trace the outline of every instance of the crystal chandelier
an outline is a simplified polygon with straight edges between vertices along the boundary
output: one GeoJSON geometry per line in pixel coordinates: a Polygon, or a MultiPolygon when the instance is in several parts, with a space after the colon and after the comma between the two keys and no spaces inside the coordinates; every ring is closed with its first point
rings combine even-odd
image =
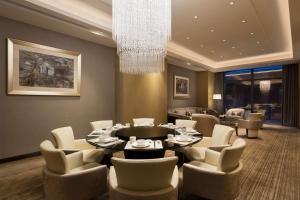
{"type": "Polygon", "coordinates": [[[269,92],[270,90],[271,84],[270,80],[263,80],[265,81],[260,81],[259,84],[261,93],[265,93],[264,94],[269,92]]]}
{"type": "Polygon", "coordinates": [[[113,8],[113,22],[112,29],[113,39],[117,44],[117,51],[120,61],[120,71],[124,73],[137,74],[164,72],[164,60],[166,53],[166,46],[171,37],[171,0],[113,0],[112,6],[113,8]]]}

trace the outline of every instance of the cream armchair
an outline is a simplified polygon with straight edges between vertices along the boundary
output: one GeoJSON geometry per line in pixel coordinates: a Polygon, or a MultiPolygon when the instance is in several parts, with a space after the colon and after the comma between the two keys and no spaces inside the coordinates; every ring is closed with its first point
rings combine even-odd
{"type": "Polygon", "coordinates": [[[236,133],[238,136],[238,128],[244,128],[246,129],[246,133],[248,138],[256,138],[258,137],[259,129],[261,129],[263,125],[263,121],[264,115],[261,113],[250,113],[247,120],[243,120],[243,119],[238,120],[238,125],[236,129],[236,133]]]}
{"type": "Polygon", "coordinates": [[[211,137],[212,135],[213,130],[216,124],[220,124],[220,120],[216,117],[212,115],[204,114],[192,114],[192,120],[194,120],[197,122],[196,126],[196,130],[200,133],[207,137],[211,137]]]}
{"type": "Polygon", "coordinates": [[[177,157],[170,157],[168,158],[150,159],[144,160],[138,159],[140,160],[128,159],[112,158],[113,165],[110,169],[109,176],[110,191],[109,194],[111,200],[177,200],[178,192],[178,170],[176,165],[177,161],[177,157]]]}
{"type": "Polygon", "coordinates": [[[91,128],[92,126],[93,131],[97,129],[101,129],[114,127],[113,126],[113,121],[111,120],[103,120],[99,121],[96,121],[90,122],[91,128]]]}
{"type": "Polygon", "coordinates": [[[65,155],[64,151],[59,149],[55,149],[54,145],[48,140],[44,140],[40,145],[40,149],[43,156],[46,162],[46,164],[43,170],[43,182],[44,186],[45,196],[47,200],[85,200],[97,197],[107,192],[107,167],[104,165],[100,165],[97,163],[92,163],[84,164],[83,159],[83,152],[77,152],[65,155]]]}
{"type": "Polygon", "coordinates": [[[175,124],[177,127],[183,127],[195,129],[197,121],[189,120],[176,119],[175,124]]]}
{"type": "Polygon", "coordinates": [[[133,120],[134,126],[154,126],[154,120],[155,122],[154,118],[134,118],[133,120]]]}
{"type": "Polygon", "coordinates": [[[83,160],[86,162],[96,162],[100,163],[104,155],[104,150],[102,149],[97,149],[93,146],[88,143],[87,143],[85,139],[74,139],[73,129],[69,126],[70,127],[64,127],[55,129],[50,132],[53,136],[56,142],[58,148],[67,151],[82,151],[83,153],[83,160]]]}
{"type": "Polygon", "coordinates": [[[239,190],[239,181],[240,173],[242,169],[242,164],[240,161],[242,153],[246,145],[245,141],[239,138],[234,141],[233,146],[224,148],[221,152],[217,152],[209,149],[206,150],[205,154],[206,154],[204,162],[198,161],[193,161],[184,165],[180,170],[180,182],[182,187],[182,191],[205,198],[215,200],[230,200],[234,199],[238,196],[239,190]]]}
{"type": "Polygon", "coordinates": [[[220,151],[224,148],[230,146],[229,142],[232,135],[234,131],[234,129],[228,126],[216,124],[213,131],[212,137],[203,137],[201,141],[191,147],[187,147],[184,151],[185,156],[190,160],[203,160],[205,156],[205,152],[207,148],[209,148],[216,151],[220,151]]]}
{"type": "Polygon", "coordinates": [[[234,126],[237,122],[240,119],[244,119],[245,115],[245,109],[241,108],[232,108],[227,111],[225,115],[221,115],[220,117],[221,119],[221,123],[227,125],[234,126]]]}

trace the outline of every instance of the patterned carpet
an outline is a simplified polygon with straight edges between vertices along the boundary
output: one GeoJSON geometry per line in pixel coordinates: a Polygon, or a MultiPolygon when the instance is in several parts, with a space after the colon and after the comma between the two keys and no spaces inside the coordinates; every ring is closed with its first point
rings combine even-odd
{"type": "MultiPolygon", "coordinates": [[[[300,200],[300,130],[278,126],[267,126],[261,131],[258,139],[249,139],[245,138],[247,145],[246,149],[242,157],[244,166],[242,171],[240,183],[241,191],[238,198],[240,200],[256,199],[272,200],[300,200]]],[[[41,168],[45,161],[40,157],[25,159],[0,165],[0,200],[36,200],[43,199],[41,168]]],[[[190,200],[195,200],[200,199],[195,197],[187,196],[184,198],[190,200]]],[[[243,134],[246,132],[240,129],[239,133],[243,134]]],[[[231,139],[234,140],[236,136],[231,139]]],[[[103,199],[109,199],[107,197],[103,199]]]]}

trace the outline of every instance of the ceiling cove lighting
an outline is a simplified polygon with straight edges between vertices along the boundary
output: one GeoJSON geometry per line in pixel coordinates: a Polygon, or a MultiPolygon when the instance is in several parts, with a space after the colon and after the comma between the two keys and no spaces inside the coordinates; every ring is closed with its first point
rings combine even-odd
{"type": "Polygon", "coordinates": [[[171,0],[112,0],[112,11],[113,15],[112,24],[112,35],[113,39],[117,44],[117,51],[120,61],[120,71],[124,73],[135,74],[158,73],[164,71],[164,62],[166,54],[166,47],[167,43],[171,38],[171,0]]]}

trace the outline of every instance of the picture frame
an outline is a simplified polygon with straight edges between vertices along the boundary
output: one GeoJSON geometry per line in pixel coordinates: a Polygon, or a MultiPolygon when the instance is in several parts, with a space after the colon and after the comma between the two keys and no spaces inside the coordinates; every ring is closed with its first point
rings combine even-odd
{"type": "Polygon", "coordinates": [[[174,78],[174,98],[190,98],[190,84],[189,86],[190,81],[188,77],[179,76],[175,75],[174,78]]]}
{"type": "Polygon", "coordinates": [[[7,61],[8,67],[7,82],[8,80],[7,89],[7,95],[38,95],[61,96],[80,96],[81,76],[81,53],[70,51],[33,43],[10,38],[7,38],[7,61]]]}

